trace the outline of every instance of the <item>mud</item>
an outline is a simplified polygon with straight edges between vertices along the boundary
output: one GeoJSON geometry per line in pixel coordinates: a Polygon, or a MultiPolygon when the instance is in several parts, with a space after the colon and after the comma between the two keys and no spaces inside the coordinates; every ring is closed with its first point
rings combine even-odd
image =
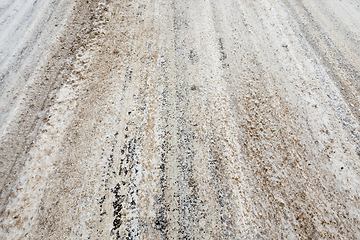
{"type": "Polygon", "coordinates": [[[262,0],[256,1],[165,1],[135,0],[53,1],[51,5],[39,0],[20,8],[21,0],[9,0],[0,5],[0,41],[6,42],[0,49],[1,108],[0,167],[1,190],[0,197],[0,236],[4,239],[360,239],[360,183],[359,72],[360,4],[353,0],[333,1],[262,0]],[[27,34],[22,35],[14,29],[27,29],[27,34]]]}

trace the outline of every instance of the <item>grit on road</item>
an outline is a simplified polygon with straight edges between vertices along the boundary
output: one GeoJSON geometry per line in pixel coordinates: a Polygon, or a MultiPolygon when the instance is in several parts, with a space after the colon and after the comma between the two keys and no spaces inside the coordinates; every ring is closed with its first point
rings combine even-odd
{"type": "Polygon", "coordinates": [[[3,0],[0,6],[0,239],[360,239],[360,2],[355,0],[170,0],[52,0],[3,0]]]}

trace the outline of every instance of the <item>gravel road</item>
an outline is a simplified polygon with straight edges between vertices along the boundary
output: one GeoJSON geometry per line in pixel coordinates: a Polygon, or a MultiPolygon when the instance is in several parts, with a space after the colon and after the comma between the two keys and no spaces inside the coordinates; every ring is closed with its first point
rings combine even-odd
{"type": "Polygon", "coordinates": [[[0,239],[360,239],[360,0],[170,0],[76,0],[1,0],[0,8],[0,239]]]}

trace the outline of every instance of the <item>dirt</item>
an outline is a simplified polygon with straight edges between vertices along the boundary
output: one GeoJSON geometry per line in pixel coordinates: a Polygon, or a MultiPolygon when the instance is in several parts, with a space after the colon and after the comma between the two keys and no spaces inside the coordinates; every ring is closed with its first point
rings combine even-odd
{"type": "Polygon", "coordinates": [[[199,1],[102,0],[86,1],[34,1],[6,0],[0,7],[0,118],[0,238],[5,239],[360,239],[360,233],[360,106],[360,43],[360,4],[352,0],[334,1],[313,0],[199,1]]]}

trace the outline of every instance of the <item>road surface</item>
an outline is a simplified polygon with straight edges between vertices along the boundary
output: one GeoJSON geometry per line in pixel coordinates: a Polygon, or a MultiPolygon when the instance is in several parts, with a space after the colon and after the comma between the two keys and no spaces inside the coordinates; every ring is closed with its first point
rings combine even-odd
{"type": "Polygon", "coordinates": [[[76,0],[2,0],[0,7],[0,239],[360,239],[360,2],[355,0],[192,0],[76,0]]]}

